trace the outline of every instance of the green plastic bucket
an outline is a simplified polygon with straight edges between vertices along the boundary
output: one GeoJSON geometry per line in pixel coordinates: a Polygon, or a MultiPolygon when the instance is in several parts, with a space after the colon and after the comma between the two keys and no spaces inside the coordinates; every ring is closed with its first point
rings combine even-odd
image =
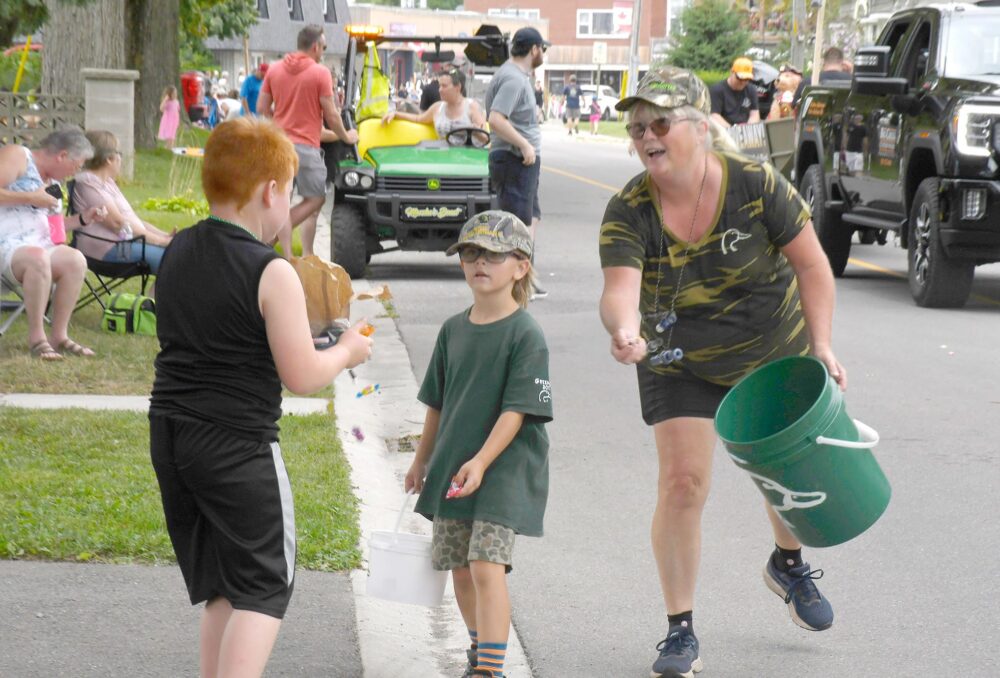
{"type": "Polygon", "coordinates": [[[821,361],[811,357],[787,357],[762,366],[739,381],[720,403],[714,425],[730,456],[747,473],[790,530],[804,545],[817,547],[838,545],[859,535],[877,521],[888,505],[892,489],[870,450],[878,443],[878,434],[868,426],[848,416],[841,391],[821,361]]]}

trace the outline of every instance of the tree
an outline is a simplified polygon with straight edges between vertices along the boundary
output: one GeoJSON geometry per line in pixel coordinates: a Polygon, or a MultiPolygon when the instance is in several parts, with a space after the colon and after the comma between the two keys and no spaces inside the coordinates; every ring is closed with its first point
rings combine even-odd
{"type": "Polygon", "coordinates": [[[744,54],[751,45],[751,35],[742,23],[739,14],[733,12],[727,0],[698,0],[682,12],[679,26],[671,36],[673,44],[669,49],[667,59],[669,63],[689,70],[710,71],[728,71],[734,59],[744,54]]]}
{"type": "Polygon", "coordinates": [[[45,25],[46,53],[43,62],[42,92],[57,94],[84,94],[80,68],[136,69],[140,75],[135,92],[135,143],[137,147],[155,147],[160,97],[165,86],[179,84],[179,43],[181,31],[199,36],[214,35],[225,37],[244,34],[256,19],[256,3],[252,0],[44,0],[51,18],[45,25]]]}
{"type": "MultiPolygon", "coordinates": [[[[50,16],[49,9],[45,0],[0,0],[0,47],[5,47],[11,44],[17,36],[31,34],[43,26],[50,16]]],[[[85,4],[91,0],[61,0],[66,4],[85,4]]]]}

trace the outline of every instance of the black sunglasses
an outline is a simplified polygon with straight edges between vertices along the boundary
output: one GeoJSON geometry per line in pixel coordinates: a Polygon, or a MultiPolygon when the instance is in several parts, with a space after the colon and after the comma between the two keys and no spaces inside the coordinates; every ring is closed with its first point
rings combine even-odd
{"type": "Polygon", "coordinates": [[[634,140],[640,140],[644,135],[647,128],[651,130],[655,136],[664,136],[669,133],[672,125],[677,122],[692,120],[689,118],[668,118],[664,117],[648,122],[650,123],[633,122],[626,125],[625,129],[629,136],[634,140]]]}
{"type": "Polygon", "coordinates": [[[478,247],[469,246],[459,249],[459,258],[465,263],[473,263],[483,256],[487,262],[496,264],[505,262],[509,256],[513,256],[518,259],[525,258],[512,251],[502,252],[493,251],[478,247]]]}

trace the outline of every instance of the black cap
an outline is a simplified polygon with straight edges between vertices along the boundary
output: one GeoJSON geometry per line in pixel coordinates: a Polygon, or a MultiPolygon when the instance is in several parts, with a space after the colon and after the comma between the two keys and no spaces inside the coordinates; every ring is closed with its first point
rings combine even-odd
{"type": "Polygon", "coordinates": [[[528,46],[539,45],[547,47],[551,44],[543,38],[539,31],[532,27],[525,27],[517,30],[512,39],[512,44],[519,44],[528,46]]]}

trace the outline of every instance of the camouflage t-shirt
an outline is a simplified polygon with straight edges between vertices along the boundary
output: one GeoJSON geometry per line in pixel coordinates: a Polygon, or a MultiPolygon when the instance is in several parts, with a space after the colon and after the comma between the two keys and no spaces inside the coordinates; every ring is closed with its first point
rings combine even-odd
{"type": "MultiPolygon", "coordinates": [[[[723,168],[721,199],[714,224],[698,242],[691,244],[676,304],[677,318],[669,346],[683,349],[683,359],[667,366],[652,366],[647,359],[638,366],[661,374],[679,374],[683,369],[711,383],[731,385],[755,368],[782,356],[805,354],[808,350],[808,338],[793,270],[779,248],[794,240],[810,218],[808,207],[793,188],[771,165],[763,165],[738,155],[717,152],[723,168]]],[[[656,321],[668,312],[687,246],[663,227],[658,201],[653,198],[648,172],[642,172],[609,201],[602,224],[599,243],[602,267],[626,266],[642,270],[640,304],[643,337],[648,341],[658,338],[666,344],[669,330],[657,334],[656,321]],[[658,308],[654,304],[658,279],[660,284],[658,308]]]]}

